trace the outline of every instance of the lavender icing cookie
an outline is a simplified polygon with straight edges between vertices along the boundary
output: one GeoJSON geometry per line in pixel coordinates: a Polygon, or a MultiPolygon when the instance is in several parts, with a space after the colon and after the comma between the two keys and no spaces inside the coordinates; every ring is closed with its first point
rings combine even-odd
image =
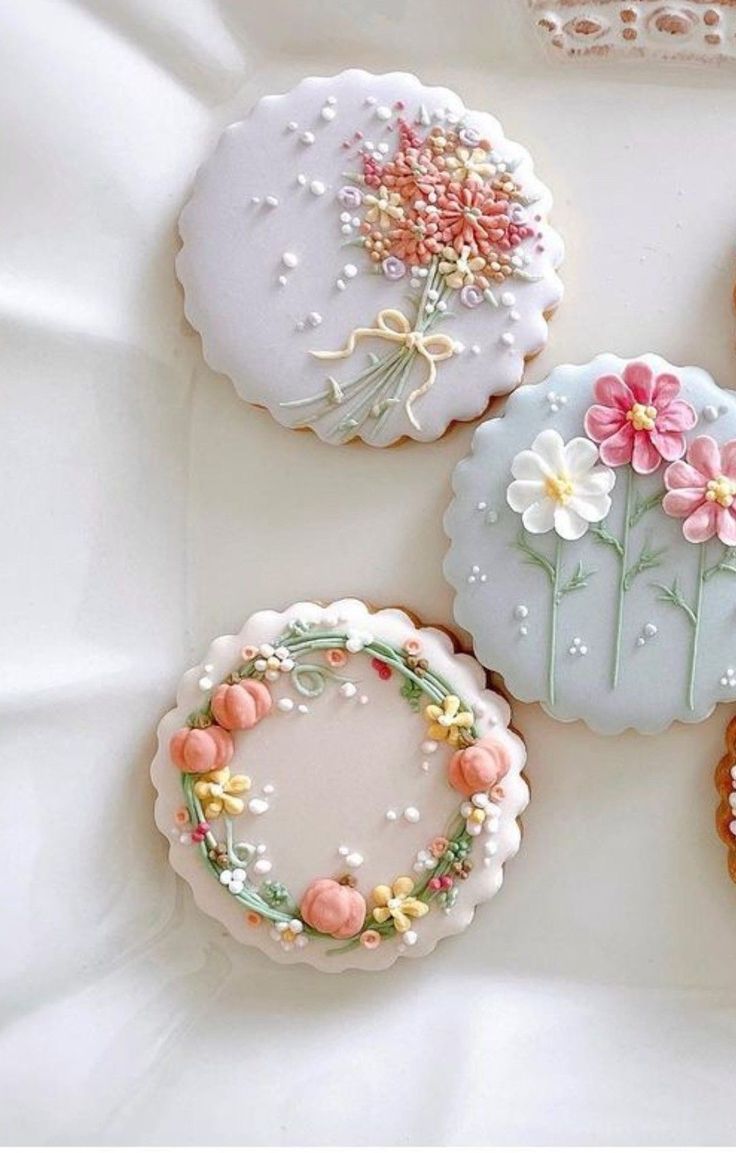
{"type": "Polygon", "coordinates": [[[417,626],[406,613],[392,608],[373,612],[357,600],[342,600],[328,606],[299,602],[284,612],[264,611],[251,616],[238,635],[215,639],[202,664],[188,671],[179,686],[176,708],[162,720],[152,775],[158,794],[155,820],[169,841],[171,864],[190,885],[198,904],[240,940],[283,962],[303,961],[325,971],[386,968],[399,958],[428,954],[442,937],[462,931],[473,918],[476,905],[493,897],[502,883],[505,862],[518,851],[520,837],[518,818],[528,802],[524,743],[511,729],[506,700],[486,688],[484,672],[473,658],[456,653],[446,633],[417,626]]]}
{"type": "Polygon", "coordinates": [[[444,520],[451,543],[444,570],[456,590],[455,617],[472,635],[479,660],[503,676],[510,693],[525,701],[537,701],[561,720],[581,719],[600,732],[613,733],[630,726],[644,733],[662,730],[674,720],[700,721],[721,701],[736,700],[736,394],[722,390],[701,368],[673,366],[650,353],[630,360],[603,354],[587,365],[559,367],[544,383],[519,389],[509,400],[504,415],[478,427],[470,456],[457,467],[454,477],[455,498],[444,520]]]}
{"type": "Polygon", "coordinates": [[[487,113],[467,110],[452,91],[424,86],[414,77],[400,72],[379,76],[353,70],[328,79],[308,78],[286,95],[262,98],[246,119],[229,127],[201,171],[179,222],[183,245],[176,266],[185,291],[187,316],[202,336],[205,358],[212,368],[229,376],[244,399],[265,407],[286,427],[311,427],[323,440],[337,445],[358,437],[377,447],[408,437],[428,442],[441,436],[451,422],[479,416],[492,396],[510,392],[522,378],[525,360],[545,346],[548,315],[563,291],[556,272],[562,256],[562,243],[547,221],[552,197],[535,175],[528,152],[505,138],[499,123],[487,113]]]}

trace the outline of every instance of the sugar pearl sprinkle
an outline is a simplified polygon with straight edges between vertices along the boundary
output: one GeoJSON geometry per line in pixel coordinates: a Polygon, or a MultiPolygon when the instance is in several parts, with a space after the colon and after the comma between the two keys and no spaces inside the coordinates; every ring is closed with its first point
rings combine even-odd
{"type": "Polygon", "coordinates": [[[339,856],[343,858],[349,867],[355,869],[359,868],[364,862],[364,858],[362,854],[354,850],[345,845],[340,845],[337,851],[339,856]]]}
{"type": "Polygon", "coordinates": [[[575,637],[568,649],[569,655],[584,657],[588,652],[588,646],[584,643],[580,637],[575,637]]]}
{"type": "Polygon", "coordinates": [[[736,688],[736,668],[730,667],[726,669],[724,674],[720,679],[720,686],[728,688],[736,688]]]}
{"type": "Polygon", "coordinates": [[[644,647],[647,643],[655,638],[658,634],[658,628],[653,622],[647,622],[643,627],[636,641],[636,646],[640,648],[644,647]]]}
{"type": "Polygon", "coordinates": [[[546,394],[546,399],[550,413],[556,413],[568,403],[568,399],[566,395],[559,394],[555,391],[551,391],[546,394]]]}
{"type": "Polygon", "coordinates": [[[406,821],[411,824],[417,824],[421,818],[420,810],[414,806],[407,806],[403,812],[403,816],[406,821]]]}
{"type": "Polygon", "coordinates": [[[529,610],[527,606],[523,604],[518,604],[514,610],[514,619],[519,622],[519,634],[522,638],[528,635],[528,626],[526,622],[529,615],[529,610]]]}
{"type": "Polygon", "coordinates": [[[703,418],[709,423],[713,423],[718,420],[720,416],[725,414],[727,410],[726,406],[722,405],[718,407],[714,405],[708,405],[703,408],[702,413],[703,418]]]}
{"type": "Polygon", "coordinates": [[[282,254],[281,261],[284,266],[289,269],[292,270],[297,267],[299,260],[297,255],[291,251],[287,251],[282,254]]]}
{"type": "Polygon", "coordinates": [[[481,571],[480,565],[473,565],[470,573],[467,578],[468,584],[473,584],[477,582],[485,583],[487,580],[487,574],[481,571]]]}

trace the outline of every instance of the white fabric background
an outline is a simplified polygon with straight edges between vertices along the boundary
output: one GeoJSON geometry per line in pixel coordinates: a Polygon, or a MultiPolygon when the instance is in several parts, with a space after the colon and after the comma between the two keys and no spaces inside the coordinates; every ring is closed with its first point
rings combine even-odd
{"type": "Polygon", "coordinates": [[[567,240],[566,300],[552,325],[549,350],[528,369],[533,381],[559,360],[585,360],[604,348],[630,356],[651,347],[676,362],[699,362],[727,386],[736,380],[730,289],[733,281],[736,78],[730,71],[550,64],[538,47],[521,0],[269,1],[260,5],[221,0],[5,0],[0,5],[0,397],[2,490],[0,677],[2,911],[0,1073],[0,1135],[5,1141],[53,1143],[310,1143],[726,1142],[734,1138],[733,1084],[736,1067],[736,897],[715,832],[712,776],[729,710],[696,728],[675,727],[659,738],[603,738],[549,721],[537,707],[517,707],[516,722],[527,736],[533,797],[520,856],[508,868],[506,887],[464,936],[442,944],[432,957],[376,975],[323,976],[303,967],[282,969],[231,942],[201,913],[167,867],[147,775],[158,717],[170,704],[179,674],[217,633],[235,630],[254,609],[311,597],[359,594],[376,603],[405,603],[430,621],[450,623],[452,598],[440,575],[450,470],[467,450],[473,428],[457,428],[435,446],[328,448],[248,407],[202,363],[198,340],[185,323],[173,266],[177,216],[198,165],[225,126],[262,94],[348,66],[412,69],[498,115],[510,136],[528,145],[557,199],[554,221],[567,240]]]}

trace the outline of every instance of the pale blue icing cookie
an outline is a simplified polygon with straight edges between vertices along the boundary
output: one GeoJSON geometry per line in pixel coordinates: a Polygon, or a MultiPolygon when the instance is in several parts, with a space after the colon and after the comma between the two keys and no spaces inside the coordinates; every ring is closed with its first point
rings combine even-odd
{"type": "Polygon", "coordinates": [[[631,727],[645,733],[661,731],[674,720],[700,721],[721,701],[736,700],[736,395],[720,389],[701,368],[673,366],[650,354],[627,360],[604,354],[585,366],[561,366],[542,384],[520,388],[509,400],[504,415],[478,427],[470,455],[454,471],[455,498],[444,520],[451,543],[444,570],[456,590],[455,617],[472,635],[479,660],[502,675],[510,692],[523,701],[539,701],[550,714],[562,720],[580,719],[604,734],[631,727]]]}

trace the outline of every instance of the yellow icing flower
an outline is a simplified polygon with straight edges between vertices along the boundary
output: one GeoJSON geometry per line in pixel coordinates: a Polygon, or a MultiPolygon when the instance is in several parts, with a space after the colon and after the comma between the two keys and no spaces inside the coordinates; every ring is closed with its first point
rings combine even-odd
{"type": "Polygon", "coordinates": [[[470,246],[463,246],[462,251],[458,253],[453,247],[447,247],[442,250],[441,259],[438,268],[448,287],[456,290],[474,284],[481,278],[480,273],[485,269],[486,261],[484,256],[472,256],[470,246]]]}
{"type": "Polygon", "coordinates": [[[449,695],[444,698],[441,706],[434,704],[427,706],[425,712],[430,724],[428,732],[429,739],[437,741],[447,741],[454,746],[458,744],[461,729],[470,728],[474,722],[473,712],[460,710],[460,699],[454,695],[449,695]]]}
{"type": "Polygon", "coordinates": [[[405,933],[410,929],[412,919],[423,917],[429,910],[428,905],[410,895],[414,887],[414,883],[410,877],[401,876],[396,879],[392,886],[380,885],[373,890],[372,897],[374,904],[372,914],[375,922],[382,924],[392,919],[397,933],[405,933]]]}
{"type": "Polygon", "coordinates": [[[461,182],[470,179],[482,182],[490,179],[496,172],[495,166],[489,162],[486,150],[479,148],[472,148],[460,147],[456,149],[455,155],[447,157],[446,166],[451,173],[451,179],[461,182]]]}
{"type": "Polygon", "coordinates": [[[251,780],[248,776],[240,775],[231,776],[229,766],[200,776],[194,786],[194,793],[203,804],[204,817],[208,820],[216,819],[224,812],[232,817],[243,812],[245,802],[238,794],[246,793],[251,788],[251,780]]]}
{"type": "Polygon", "coordinates": [[[394,222],[403,218],[404,210],[400,194],[396,192],[391,192],[382,184],[377,190],[375,194],[369,193],[364,196],[363,201],[368,210],[365,214],[365,220],[369,223],[376,224],[383,229],[388,229],[394,222]]]}

